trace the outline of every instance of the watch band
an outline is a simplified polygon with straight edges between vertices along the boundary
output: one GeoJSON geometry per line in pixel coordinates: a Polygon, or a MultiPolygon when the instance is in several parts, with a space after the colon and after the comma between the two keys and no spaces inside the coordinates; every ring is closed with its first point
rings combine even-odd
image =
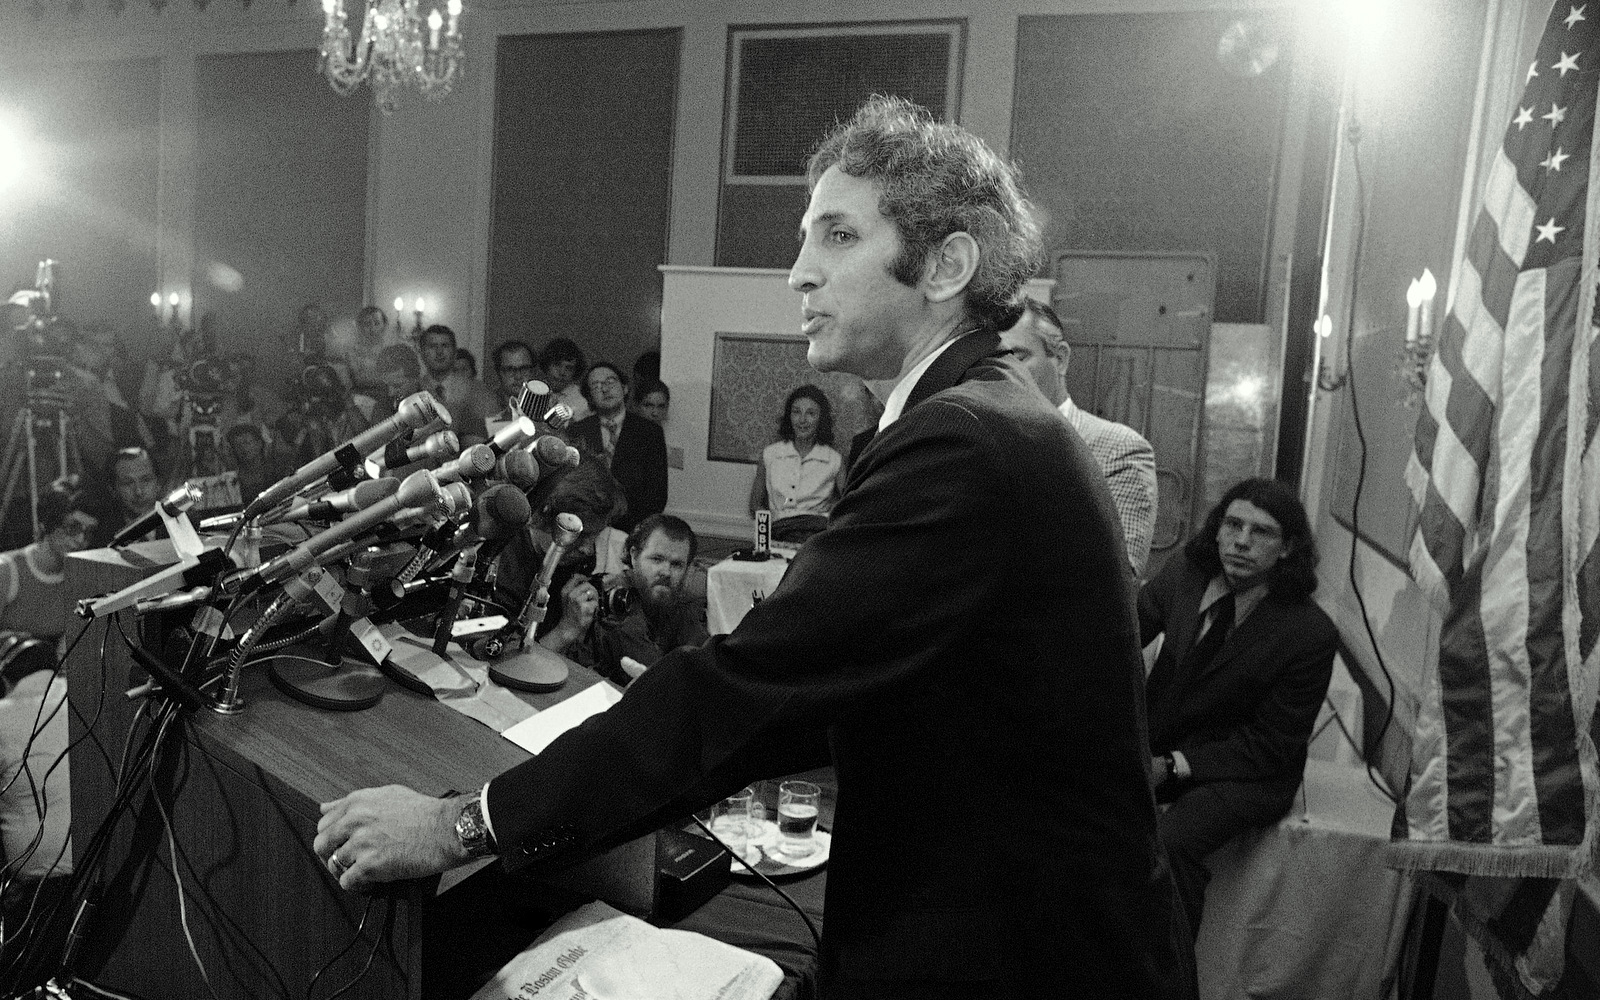
{"type": "Polygon", "coordinates": [[[455,825],[456,834],[463,849],[469,857],[476,858],[491,856],[498,852],[492,835],[484,818],[481,800],[481,791],[463,797],[463,804],[455,825]]]}

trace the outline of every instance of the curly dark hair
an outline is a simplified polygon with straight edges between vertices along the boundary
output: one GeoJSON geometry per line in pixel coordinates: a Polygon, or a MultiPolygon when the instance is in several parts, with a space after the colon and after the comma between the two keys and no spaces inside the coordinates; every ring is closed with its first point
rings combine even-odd
{"type": "Polygon", "coordinates": [[[834,442],[834,421],[830,402],[823,389],[811,384],[805,384],[792,391],[787,398],[781,414],[778,433],[781,440],[792,441],[796,438],[790,414],[792,407],[796,400],[803,398],[809,399],[817,403],[820,411],[820,416],[815,437],[817,443],[832,446],[834,442]]]}
{"type": "Polygon", "coordinates": [[[553,524],[557,513],[572,513],[583,522],[586,534],[595,532],[626,512],[626,501],[619,484],[604,466],[595,462],[585,461],[578,465],[544,472],[527,496],[535,516],[545,525],[553,524]]]}
{"type": "Polygon", "coordinates": [[[930,253],[948,236],[959,231],[969,234],[979,247],[979,265],[966,290],[968,315],[993,330],[1009,326],[1017,316],[1016,298],[1026,280],[1038,271],[1043,259],[1041,233],[1031,204],[1021,191],[1016,171],[975,136],[955,124],[937,121],[927,110],[902,98],[874,95],[849,122],[838,126],[822,143],[808,162],[808,184],[813,190],[825,171],[835,166],[848,175],[881,183],[880,213],[895,223],[903,246],[890,271],[901,284],[916,285],[930,253]]]}
{"type": "Polygon", "coordinates": [[[1277,521],[1289,552],[1269,573],[1267,583],[1272,594],[1290,600],[1297,600],[1309,596],[1316,588],[1318,583],[1315,571],[1319,557],[1307,514],[1294,490],[1284,483],[1272,479],[1254,478],[1240,481],[1230,488],[1209,512],[1201,529],[1192,536],[1184,547],[1184,554],[1193,565],[1213,576],[1222,571],[1218,537],[1227,509],[1234,500],[1243,500],[1263,510],[1277,521]]]}

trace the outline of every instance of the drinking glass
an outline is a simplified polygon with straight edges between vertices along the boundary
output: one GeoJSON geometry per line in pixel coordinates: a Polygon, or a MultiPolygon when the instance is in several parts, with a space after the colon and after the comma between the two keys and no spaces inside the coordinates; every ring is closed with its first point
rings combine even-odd
{"type": "Polygon", "coordinates": [[[742,857],[745,853],[751,828],[751,812],[755,794],[752,788],[747,787],[725,798],[714,807],[710,827],[711,831],[731,853],[742,857]]]}
{"type": "Polygon", "coordinates": [[[807,857],[817,850],[815,836],[820,804],[820,787],[813,783],[795,780],[783,782],[779,787],[778,822],[779,837],[774,849],[784,857],[795,859],[807,857]]]}

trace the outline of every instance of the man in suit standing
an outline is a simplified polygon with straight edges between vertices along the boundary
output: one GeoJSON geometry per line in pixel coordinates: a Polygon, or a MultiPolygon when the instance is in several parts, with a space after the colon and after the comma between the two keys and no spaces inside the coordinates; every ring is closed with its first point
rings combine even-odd
{"type": "Polygon", "coordinates": [[[585,375],[582,384],[586,398],[595,412],[571,425],[570,438],[581,451],[606,465],[622,487],[628,509],[611,524],[626,534],[649,515],[663,512],[667,501],[667,452],[663,429],[659,424],[627,411],[627,381],[615,365],[602,360],[593,365],[585,375]]]}
{"type": "Polygon", "coordinates": [[[1029,298],[1024,301],[1024,312],[1017,322],[1001,335],[1002,344],[1018,356],[1044,394],[1082,437],[1103,471],[1122,526],[1129,563],[1135,580],[1142,580],[1149,557],[1157,510],[1157,481],[1155,457],[1150,443],[1134,429],[1080,409],[1067,392],[1064,379],[1071,357],[1059,318],[1050,306],[1029,298]]]}
{"type": "Polygon", "coordinates": [[[1041,259],[1039,230],[1010,168],[974,136],[900,99],[876,97],[829,136],[808,165],[811,194],[789,283],[801,296],[801,328],[813,368],[895,380],[877,435],[863,451],[825,530],[808,540],[779,586],[728,635],[668,655],[632,683],[622,701],[462,800],[438,800],[398,787],[361,790],[325,805],[314,848],[347,890],[439,871],[494,852],[508,868],[566,863],[679,819],[750,782],[833,762],[839,778],[818,982],[823,1000],[1089,996],[1164,1000],[1195,995],[1193,959],[1158,835],[1142,712],[1138,626],[1114,510],[1094,458],[1001,349],[996,330],[1014,321],[1014,299],[1041,259]]]}
{"type": "Polygon", "coordinates": [[[1330,618],[1308,597],[1316,585],[1316,549],[1305,511],[1291,488],[1272,480],[1250,479],[1234,485],[1209,514],[1201,531],[1140,591],[1138,607],[1142,641],[1166,635],[1146,685],[1156,798],[1172,804],[1161,816],[1161,829],[1191,928],[1198,930],[1209,873],[1203,859],[1238,833],[1275,822],[1287,812],[1302,779],[1309,737],[1329,682],[1339,636],[1330,618]]]}

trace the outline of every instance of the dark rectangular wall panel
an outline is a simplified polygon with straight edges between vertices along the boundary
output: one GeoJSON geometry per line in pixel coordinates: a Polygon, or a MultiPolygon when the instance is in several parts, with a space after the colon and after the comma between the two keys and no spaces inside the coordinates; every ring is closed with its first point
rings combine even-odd
{"type": "Polygon", "coordinates": [[[1262,322],[1265,266],[1289,66],[1285,15],[1251,15],[1279,45],[1276,61],[1254,76],[1218,58],[1219,40],[1240,16],[1238,12],[1032,16],[1019,18],[1012,154],[1021,163],[1028,192],[1048,213],[1047,246],[1053,251],[1197,251],[1216,259],[1216,321],[1262,322]]]}
{"type": "Polygon", "coordinates": [[[259,356],[263,378],[276,382],[280,376],[277,348],[286,344],[301,305],[320,302],[333,319],[351,318],[363,303],[368,140],[372,109],[370,92],[363,88],[347,99],[334,93],[317,69],[316,52],[307,50],[200,57],[196,66],[197,134],[194,229],[196,314],[213,312],[222,350],[252,349],[259,356]]]}
{"type": "MultiPolygon", "coordinates": [[[[137,360],[151,336],[149,297],[157,278],[156,218],[160,85],[159,62],[150,59],[61,63],[11,63],[0,69],[0,125],[16,138],[0,152],[15,168],[14,180],[0,192],[0,270],[5,295],[34,283],[37,262],[45,256],[59,261],[57,294],[60,314],[81,323],[102,322],[118,328],[127,349],[137,360]]],[[[3,352],[10,352],[9,332],[3,352]]]]}
{"type": "Polygon", "coordinates": [[[606,358],[628,370],[637,354],[659,347],[661,283],[658,267],[666,258],[680,32],[672,30],[604,33],[508,36],[499,39],[496,71],[492,230],[489,263],[485,371],[491,367],[490,353],[502,340],[523,339],[538,349],[557,335],[573,338],[592,359],[606,358]]]}

